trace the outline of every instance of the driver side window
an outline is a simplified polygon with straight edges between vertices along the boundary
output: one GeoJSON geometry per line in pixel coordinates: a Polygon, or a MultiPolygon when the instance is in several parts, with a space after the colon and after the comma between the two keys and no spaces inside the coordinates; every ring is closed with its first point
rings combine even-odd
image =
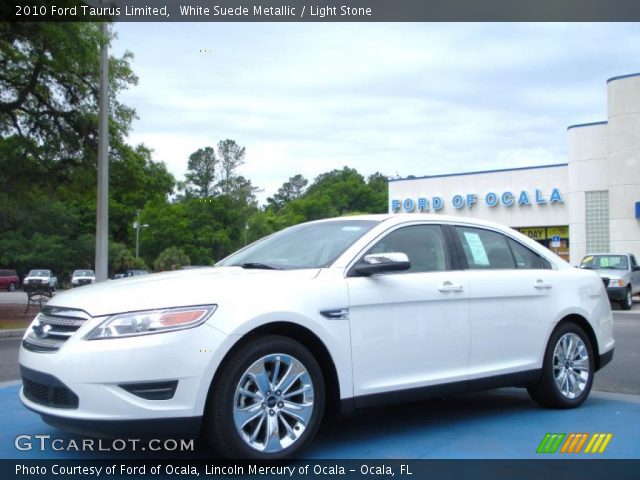
{"type": "Polygon", "coordinates": [[[367,251],[365,255],[380,253],[389,253],[394,252],[405,253],[408,257],[412,267],[404,272],[421,272],[444,271],[450,267],[442,231],[440,225],[414,225],[400,228],[388,234],[367,251]]]}

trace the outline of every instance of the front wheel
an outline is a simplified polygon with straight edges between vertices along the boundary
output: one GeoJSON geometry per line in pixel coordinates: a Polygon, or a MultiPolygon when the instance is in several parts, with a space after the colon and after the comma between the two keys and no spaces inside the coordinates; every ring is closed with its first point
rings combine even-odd
{"type": "Polygon", "coordinates": [[[16,290],[16,286],[13,282],[8,285],[8,291],[10,292],[14,292],[16,290]]]}
{"type": "Polygon", "coordinates": [[[553,333],[546,348],[540,380],[529,386],[528,391],[531,397],[542,406],[557,408],[573,408],[582,404],[586,399],[592,387],[595,368],[593,348],[587,335],[581,327],[573,323],[566,323],[559,326],[553,333]]]}
{"type": "Polygon", "coordinates": [[[226,360],[219,375],[212,386],[205,414],[204,435],[215,450],[224,457],[263,460],[290,458],[308,444],[316,434],[323,414],[325,401],[325,388],[322,373],[316,360],[305,346],[287,337],[271,335],[257,338],[243,345],[226,360]]]}
{"type": "Polygon", "coordinates": [[[625,310],[629,310],[631,309],[633,304],[632,293],[631,285],[629,285],[629,286],[626,290],[624,299],[620,301],[620,305],[621,309],[625,310]]]}

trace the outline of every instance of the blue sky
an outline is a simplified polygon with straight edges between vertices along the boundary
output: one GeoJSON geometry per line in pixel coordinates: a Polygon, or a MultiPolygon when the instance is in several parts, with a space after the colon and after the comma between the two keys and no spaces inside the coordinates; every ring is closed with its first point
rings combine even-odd
{"type": "Polygon", "coordinates": [[[265,190],[260,195],[262,201],[290,177],[300,172],[311,181],[317,174],[347,165],[366,175],[378,171],[390,176],[427,175],[566,162],[566,126],[606,119],[606,80],[612,76],[640,72],[640,24],[491,23],[293,23],[117,23],[114,28],[118,37],[112,47],[116,55],[128,50],[134,53],[133,68],[141,81],[120,96],[124,102],[138,111],[129,142],[143,143],[154,150],[154,160],[164,161],[178,180],[183,177],[189,153],[229,137],[246,147],[246,164],[239,171],[265,190]]]}

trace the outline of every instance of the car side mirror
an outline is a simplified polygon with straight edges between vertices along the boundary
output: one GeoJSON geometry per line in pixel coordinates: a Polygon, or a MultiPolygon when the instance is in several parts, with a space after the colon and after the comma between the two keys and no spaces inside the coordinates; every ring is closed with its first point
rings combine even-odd
{"type": "Polygon", "coordinates": [[[407,270],[412,267],[408,257],[405,253],[397,252],[391,252],[387,253],[379,253],[366,255],[363,260],[357,264],[353,270],[357,276],[370,276],[375,274],[407,270]]]}

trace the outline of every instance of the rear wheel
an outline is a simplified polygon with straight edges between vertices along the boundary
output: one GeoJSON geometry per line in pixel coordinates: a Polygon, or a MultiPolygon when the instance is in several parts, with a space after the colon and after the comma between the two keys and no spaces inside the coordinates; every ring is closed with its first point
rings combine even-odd
{"type": "Polygon", "coordinates": [[[15,291],[16,290],[16,286],[15,283],[11,282],[8,286],[8,291],[11,292],[15,291]]]}
{"type": "Polygon", "coordinates": [[[226,458],[263,459],[279,459],[292,457],[310,442],[317,432],[324,409],[325,397],[324,382],[320,368],[314,357],[303,345],[292,339],[280,336],[266,336],[257,338],[237,349],[224,363],[220,374],[212,388],[206,409],[204,435],[217,452],[226,458]]]}
{"type": "Polygon", "coordinates": [[[625,297],[624,299],[620,301],[620,305],[621,309],[625,310],[629,310],[631,309],[633,304],[632,293],[631,285],[630,284],[625,293],[625,297]]]}
{"type": "Polygon", "coordinates": [[[573,408],[582,404],[586,399],[591,389],[595,368],[593,348],[587,335],[581,327],[573,323],[566,323],[559,326],[552,334],[546,349],[541,376],[539,381],[529,386],[528,391],[531,397],[538,403],[546,407],[561,408],[573,408]]]}

